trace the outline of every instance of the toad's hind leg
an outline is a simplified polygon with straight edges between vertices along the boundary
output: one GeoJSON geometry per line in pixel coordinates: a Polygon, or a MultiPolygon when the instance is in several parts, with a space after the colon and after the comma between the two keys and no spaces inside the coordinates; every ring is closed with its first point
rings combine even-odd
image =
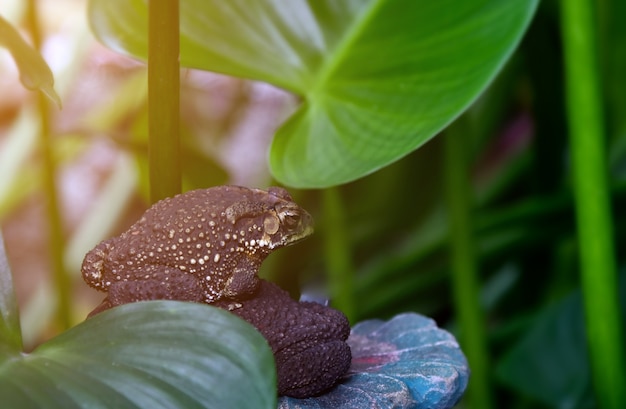
{"type": "Polygon", "coordinates": [[[175,300],[195,302],[202,302],[204,298],[203,295],[203,290],[197,278],[176,268],[163,266],[152,266],[145,269],[145,275],[135,280],[114,282],[109,286],[108,295],[98,307],[89,314],[90,317],[100,312],[118,305],[140,301],[157,300],[175,300]]]}
{"type": "Polygon", "coordinates": [[[292,356],[284,357],[281,350],[275,355],[278,374],[278,388],[279,394],[297,398],[304,398],[317,395],[333,386],[344,373],[349,369],[351,362],[351,352],[347,343],[337,340],[315,345],[292,356]]]}

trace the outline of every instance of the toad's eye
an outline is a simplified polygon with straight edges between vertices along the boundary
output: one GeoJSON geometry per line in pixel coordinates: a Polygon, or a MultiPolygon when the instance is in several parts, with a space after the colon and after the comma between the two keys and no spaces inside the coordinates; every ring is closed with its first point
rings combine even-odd
{"type": "Polygon", "coordinates": [[[289,207],[285,207],[281,209],[277,209],[279,218],[282,224],[283,224],[288,228],[292,228],[296,227],[300,223],[301,217],[301,213],[298,208],[289,207]]]}

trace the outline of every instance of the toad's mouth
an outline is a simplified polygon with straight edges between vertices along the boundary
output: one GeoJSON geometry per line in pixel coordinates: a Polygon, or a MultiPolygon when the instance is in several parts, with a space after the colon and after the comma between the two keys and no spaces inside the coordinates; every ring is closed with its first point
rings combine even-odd
{"type": "Polygon", "coordinates": [[[314,231],[313,225],[309,223],[305,228],[296,230],[291,234],[287,234],[282,237],[281,240],[273,242],[268,237],[267,240],[270,249],[277,249],[283,247],[290,246],[300,242],[312,235],[314,231]]]}
{"type": "Polygon", "coordinates": [[[283,245],[292,245],[300,242],[312,235],[314,231],[314,228],[312,224],[309,224],[309,225],[297,234],[286,236],[285,244],[283,245]]]}

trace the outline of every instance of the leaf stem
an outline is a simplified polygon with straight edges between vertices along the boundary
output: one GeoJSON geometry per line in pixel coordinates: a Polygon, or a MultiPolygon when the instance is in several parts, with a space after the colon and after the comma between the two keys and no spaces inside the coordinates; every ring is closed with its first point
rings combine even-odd
{"type": "Polygon", "coordinates": [[[445,136],[445,180],[446,200],[448,205],[450,238],[452,287],[456,311],[460,327],[460,339],[472,372],[472,380],[468,388],[469,407],[488,409],[493,408],[490,384],[490,365],[488,357],[484,318],[479,301],[479,283],[471,209],[471,197],[466,154],[468,150],[466,144],[467,135],[463,134],[463,116],[448,127],[445,136]]]}
{"type": "Polygon", "coordinates": [[[324,250],[330,285],[333,306],[342,311],[352,323],[355,315],[354,282],[354,266],[351,259],[351,251],[346,230],[343,204],[338,187],[325,189],[323,193],[323,198],[325,219],[325,236],[324,240],[325,246],[324,250]]]}
{"type": "MultiPolygon", "coordinates": [[[[64,261],[65,242],[60,211],[56,178],[58,173],[58,168],[53,145],[49,101],[41,91],[37,96],[37,103],[40,121],[40,137],[39,141],[42,157],[42,174],[44,191],[46,199],[46,210],[49,227],[48,237],[53,277],[58,301],[56,317],[61,329],[68,329],[71,325],[71,280],[65,268],[64,261]]],[[[36,0],[29,0],[27,8],[27,19],[34,46],[37,50],[41,49],[42,40],[38,17],[37,4],[36,0]]]]}
{"type": "Polygon", "coordinates": [[[624,354],[624,340],[622,332],[617,291],[617,277],[609,196],[608,189],[602,102],[597,62],[597,52],[594,22],[595,11],[592,0],[568,0],[561,2],[562,32],[564,45],[566,72],[566,93],[572,161],[581,269],[581,277],[593,382],[599,408],[616,409],[623,406],[626,399],[626,372],[624,354]]]}
{"type": "Polygon", "coordinates": [[[148,90],[149,128],[149,164],[150,198],[153,203],[163,198],[173,196],[181,192],[180,148],[179,131],[179,95],[180,73],[179,50],[179,0],[150,0],[149,5],[148,90]]]}

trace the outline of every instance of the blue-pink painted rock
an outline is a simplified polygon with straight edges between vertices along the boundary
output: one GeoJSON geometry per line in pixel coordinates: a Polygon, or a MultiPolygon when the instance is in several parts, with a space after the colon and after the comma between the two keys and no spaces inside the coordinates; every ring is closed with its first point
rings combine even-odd
{"type": "Polygon", "coordinates": [[[303,399],[284,397],[279,399],[279,409],[370,408],[384,409],[399,408],[430,409],[450,409],[460,400],[468,384],[469,371],[466,359],[454,337],[448,332],[437,327],[433,320],[415,313],[404,313],[396,316],[388,321],[376,320],[368,320],[353,326],[348,342],[352,351],[352,362],[349,371],[335,387],[321,396],[303,399]]]}

